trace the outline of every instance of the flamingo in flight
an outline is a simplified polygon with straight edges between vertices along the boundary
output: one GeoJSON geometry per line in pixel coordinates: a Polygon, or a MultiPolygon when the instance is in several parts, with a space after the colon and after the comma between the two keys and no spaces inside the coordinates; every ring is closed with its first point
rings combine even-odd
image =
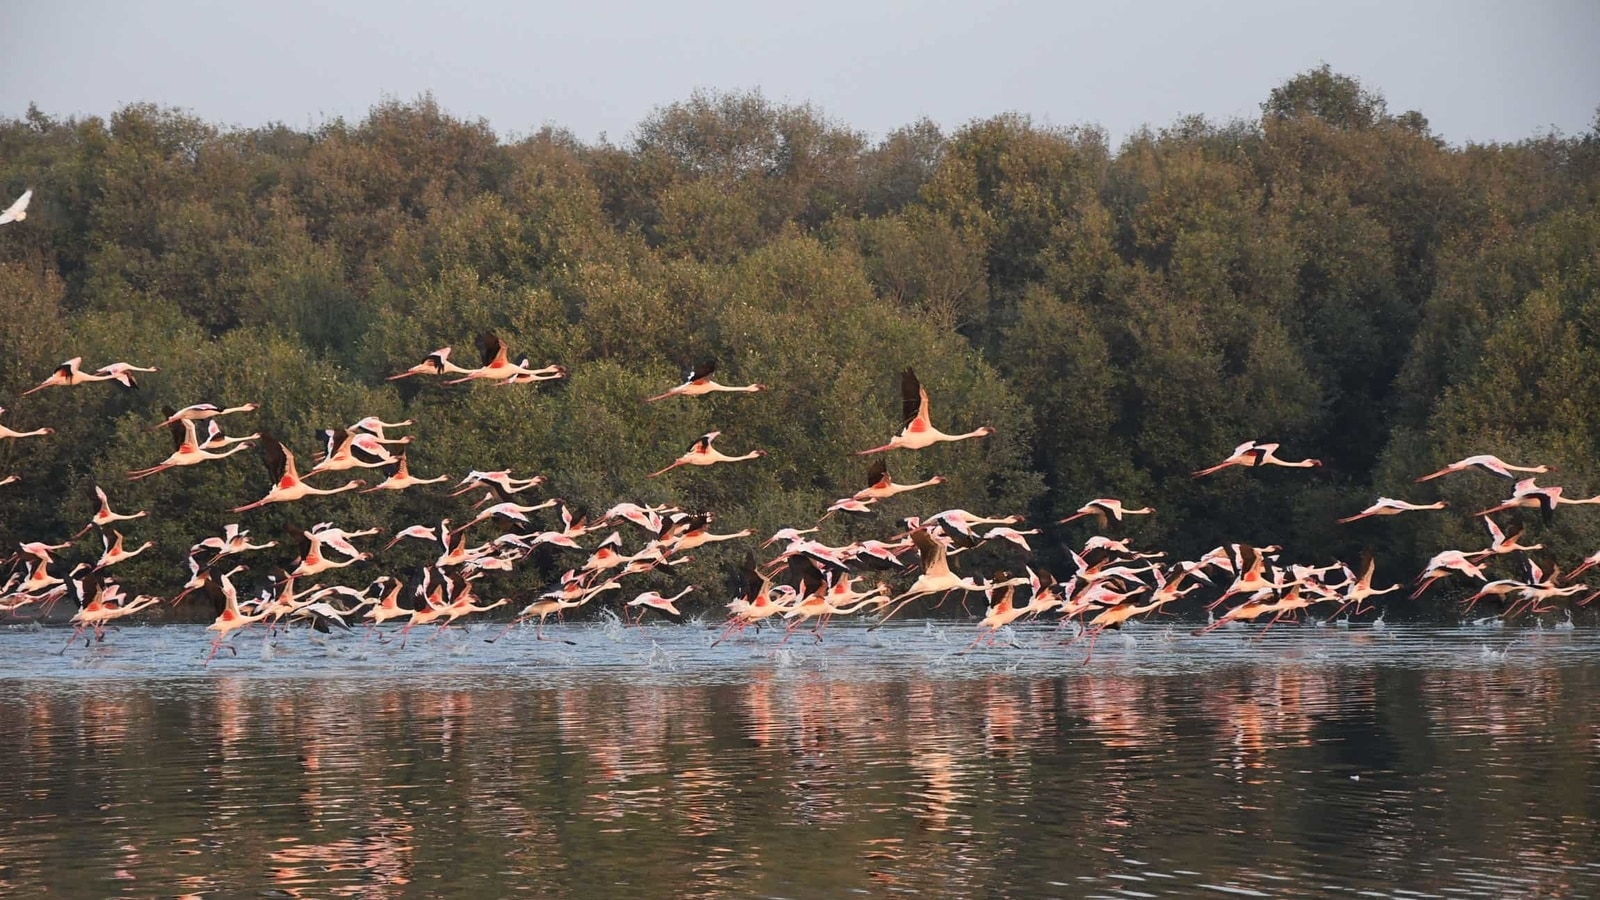
{"type": "Polygon", "coordinates": [[[942,484],[948,480],[944,477],[936,475],[924,481],[910,484],[898,484],[894,482],[887,468],[886,462],[881,458],[874,461],[867,474],[867,487],[855,493],[853,499],[864,502],[885,499],[902,493],[942,484]]]}
{"type": "Polygon", "coordinates": [[[1444,501],[1427,504],[1415,504],[1400,500],[1380,496],[1371,506],[1354,515],[1338,519],[1338,523],[1345,524],[1372,517],[1391,516],[1412,511],[1446,509],[1449,504],[1444,501]]]}
{"type": "Polygon", "coordinates": [[[360,492],[366,493],[384,490],[403,490],[414,486],[438,483],[448,480],[448,476],[443,475],[432,478],[418,478],[409,473],[406,454],[402,451],[392,463],[387,464],[382,468],[387,477],[381,482],[360,492]]]}
{"type": "Polygon", "coordinates": [[[666,597],[655,591],[648,591],[640,594],[625,604],[629,607],[641,607],[639,614],[635,620],[635,624],[641,622],[646,609],[654,609],[680,618],[682,614],[675,603],[698,588],[694,585],[690,585],[673,597],[666,597]]]}
{"type": "Polygon", "coordinates": [[[956,575],[950,570],[946,556],[946,548],[924,527],[920,527],[911,533],[911,538],[919,553],[922,571],[909,590],[889,602],[895,605],[868,630],[877,629],[913,600],[931,594],[956,590],[971,592],[983,592],[987,586],[956,575]]]}
{"type": "Polygon", "coordinates": [[[132,372],[156,372],[160,369],[153,367],[139,367],[124,363],[115,363],[98,369],[93,373],[86,373],[81,370],[82,357],[74,357],[61,364],[40,384],[24,392],[21,396],[26,396],[49,387],[64,386],[103,381],[115,381],[127,388],[137,388],[137,382],[132,372]]]}
{"type": "MultiPolygon", "coordinates": [[[[505,380],[519,375],[529,377],[539,374],[537,370],[531,370],[522,365],[511,364],[508,359],[508,348],[501,339],[491,332],[484,332],[477,337],[476,343],[481,355],[482,364],[479,368],[466,371],[463,377],[446,382],[452,385],[475,380],[505,380]]],[[[553,367],[564,374],[565,370],[558,367],[553,367]]]]}
{"type": "Polygon", "coordinates": [[[250,401],[240,406],[225,408],[209,403],[195,404],[176,411],[167,413],[167,418],[161,423],[151,426],[150,430],[158,430],[184,420],[197,421],[213,419],[220,416],[259,410],[259,404],[250,401]]]}
{"type": "Polygon", "coordinates": [[[722,432],[714,431],[704,435],[692,444],[686,453],[668,466],[653,473],[647,477],[654,478],[680,466],[690,465],[701,466],[757,459],[767,455],[766,450],[754,450],[739,456],[728,456],[713,448],[712,444],[722,432]]]}
{"type": "Polygon", "coordinates": [[[97,485],[92,489],[97,502],[97,508],[90,521],[80,531],[73,535],[74,539],[80,537],[92,528],[97,527],[103,528],[115,522],[135,520],[147,516],[147,511],[142,510],[133,514],[119,514],[112,511],[109,504],[109,500],[103,489],[97,485]]]}
{"type": "Polygon", "coordinates": [[[367,416],[353,424],[346,430],[353,431],[363,431],[373,436],[378,443],[391,445],[411,443],[410,436],[403,436],[399,438],[388,438],[384,429],[410,426],[415,424],[413,420],[407,419],[394,423],[383,422],[378,416],[367,416]]]}
{"type": "Polygon", "coordinates": [[[1134,508],[1127,508],[1121,501],[1114,498],[1098,498],[1089,501],[1067,517],[1059,520],[1058,524],[1063,524],[1087,516],[1094,516],[1102,529],[1106,526],[1108,515],[1118,521],[1124,521],[1125,515],[1144,515],[1151,514],[1155,511],[1152,507],[1134,508]]]}
{"type": "Polygon", "coordinates": [[[1600,494],[1594,497],[1578,499],[1567,499],[1562,496],[1563,488],[1559,486],[1547,487],[1536,486],[1534,477],[1516,482],[1511,499],[1474,514],[1483,517],[1499,512],[1520,507],[1539,508],[1544,521],[1548,525],[1553,517],[1554,508],[1561,505],[1589,505],[1600,504],[1600,494]]]}
{"type": "Polygon", "coordinates": [[[0,212],[0,225],[7,224],[14,221],[21,222],[27,218],[27,210],[34,192],[31,188],[24,191],[4,212],[0,212]]]}
{"type": "Polygon", "coordinates": [[[250,447],[250,443],[242,442],[223,452],[208,452],[201,447],[195,432],[195,423],[191,420],[184,420],[168,425],[175,445],[174,452],[160,464],[145,469],[130,471],[128,475],[130,481],[140,480],[171,468],[196,465],[207,461],[225,458],[250,447]]]}
{"type": "Polygon", "coordinates": [[[117,362],[102,367],[96,370],[96,374],[117,382],[127,389],[138,389],[138,384],[133,373],[156,373],[160,371],[158,367],[142,367],[124,362],[117,362]]]}
{"type": "MultiPolygon", "coordinates": [[[[208,573],[204,574],[204,588],[216,611],[216,618],[206,630],[216,632],[217,636],[205,661],[207,666],[232,632],[264,619],[272,612],[268,608],[249,615],[242,613],[238,605],[237,590],[230,580],[231,576],[246,570],[246,566],[241,565],[214,577],[208,573]]],[[[229,648],[237,655],[230,643],[229,648]]]]}
{"type": "Polygon", "coordinates": [[[259,432],[239,437],[225,435],[216,421],[212,419],[207,422],[207,436],[200,446],[203,450],[218,450],[236,444],[257,440],[261,437],[259,432]]]}
{"type": "Polygon", "coordinates": [[[542,474],[525,479],[514,478],[509,470],[485,471],[471,470],[455,487],[449,496],[459,496],[468,492],[480,485],[489,486],[505,500],[509,500],[510,496],[545,483],[547,479],[542,474]]]}
{"type": "MultiPolygon", "coordinates": [[[[53,435],[55,430],[49,427],[42,427],[31,431],[23,432],[16,431],[4,425],[0,425],[0,440],[53,435]]],[[[6,412],[4,407],[0,407],[0,416],[6,412]]]]}
{"type": "Polygon", "coordinates": [[[321,459],[306,473],[307,477],[325,471],[337,471],[355,468],[379,468],[396,460],[389,450],[372,435],[348,431],[342,428],[319,429],[316,434],[323,441],[324,449],[321,459]]]}
{"type": "Polygon", "coordinates": [[[941,442],[951,442],[993,435],[994,429],[988,425],[967,433],[950,435],[933,428],[929,412],[929,398],[912,369],[908,367],[901,374],[902,415],[903,427],[901,432],[884,445],[859,452],[855,455],[866,455],[898,449],[922,449],[941,442]]]}
{"type": "Polygon", "coordinates": [[[387,380],[393,381],[419,375],[442,376],[448,374],[466,374],[472,371],[456,365],[449,360],[451,348],[447,346],[428,354],[422,362],[415,365],[400,373],[388,377],[387,380]]]}
{"type": "Polygon", "coordinates": [[[108,533],[101,534],[104,552],[94,567],[95,572],[134,557],[154,546],[154,541],[148,541],[138,548],[130,551],[124,548],[124,536],[115,529],[107,529],[108,533]]]}
{"type": "Polygon", "coordinates": [[[523,370],[515,373],[501,382],[502,386],[533,383],[544,381],[557,380],[567,377],[568,371],[564,366],[552,365],[537,369],[530,369],[531,363],[527,356],[523,356],[517,363],[517,367],[523,370]]]}
{"type": "Polygon", "coordinates": [[[1280,445],[1276,443],[1263,443],[1255,441],[1248,441],[1237,446],[1229,456],[1220,463],[1194,472],[1192,477],[1197,478],[1206,476],[1230,467],[1239,466],[1247,467],[1274,466],[1294,468],[1309,468],[1321,466],[1321,461],[1316,459],[1306,459],[1298,461],[1285,461],[1275,455],[1280,445]]]}
{"type": "Polygon", "coordinates": [[[1516,480],[1516,473],[1543,474],[1555,471],[1554,468],[1542,464],[1530,467],[1509,464],[1492,455],[1483,454],[1471,456],[1449,464],[1434,472],[1416,478],[1415,482],[1419,483],[1435,479],[1448,474],[1474,469],[1501,477],[1516,480]]]}
{"type": "Polygon", "coordinates": [[[745,393],[763,392],[769,389],[763,384],[754,384],[743,386],[730,386],[719,384],[711,379],[716,370],[716,362],[710,358],[687,370],[684,383],[670,389],[664,393],[647,398],[645,402],[654,402],[676,396],[700,396],[714,392],[745,393]]]}
{"type": "Polygon", "coordinates": [[[307,496],[334,494],[359,488],[365,485],[363,481],[353,480],[340,487],[325,489],[316,488],[304,482],[297,473],[294,456],[286,446],[268,434],[263,436],[260,444],[273,485],[262,499],[233,509],[235,513],[248,511],[273,503],[294,501],[307,496]]]}

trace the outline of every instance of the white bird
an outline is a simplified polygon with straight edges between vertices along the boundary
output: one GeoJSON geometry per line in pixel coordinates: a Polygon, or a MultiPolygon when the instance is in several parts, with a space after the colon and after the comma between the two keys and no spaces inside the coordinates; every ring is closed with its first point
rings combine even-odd
{"type": "Polygon", "coordinates": [[[14,221],[20,222],[26,219],[26,212],[33,194],[33,189],[28,189],[2,213],[0,213],[0,226],[14,221]]]}
{"type": "Polygon", "coordinates": [[[1400,500],[1380,496],[1373,504],[1357,514],[1338,519],[1337,523],[1346,524],[1369,517],[1391,516],[1410,511],[1433,510],[1448,508],[1448,503],[1444,501],[1427,504],[1415,504],[1400,500]]]}

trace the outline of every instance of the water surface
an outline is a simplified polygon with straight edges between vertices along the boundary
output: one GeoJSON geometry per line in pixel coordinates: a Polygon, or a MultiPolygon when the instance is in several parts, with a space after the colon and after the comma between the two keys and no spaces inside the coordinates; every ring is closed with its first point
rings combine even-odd
{"type": "Polygon", "coordinates": [[[715,631],[693,627],[554,626],[543,643],[523,629],[492,645],[493,627],[399,645],[294,632],[272,645],[247,634],[205,668],[206,635],[198,628],[126,628],[86,651],[59,630],[0,632],[0,894],[19,896],[395,897],[968,896],[1600,896],[1600,740],[1594,699],[1600,689],[1600,632],[1394,627],[1231,629],[1196,639],[1180,627],[1146,626],[1101,641],[1092,659],[1049,629],[1008,632],[997,647],[964,652],[974,632],[958,624],[830,629],[822,643],[764,635],[711,647],[715,631]]]}

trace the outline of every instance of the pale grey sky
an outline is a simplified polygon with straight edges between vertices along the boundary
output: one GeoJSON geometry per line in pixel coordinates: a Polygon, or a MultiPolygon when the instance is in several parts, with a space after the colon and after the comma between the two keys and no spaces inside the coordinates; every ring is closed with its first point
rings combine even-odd
{"type": "Polygon", "coordinates": [[[428,90],[457,117],[486,117],[503,135],[555,124],[591,141],[603,132],[621,142],[653,108],[687,98],[694,89],[760,89],[773,101],[814,103],[831,117],[876,137],[925,115],[947,127],[1010,110],[1056,125],[1099,124],[1118,142],[1139,124],[1165,125],[1184,113],[1253,117],[1272,86],[1323,61],[1385,94],[1392,112],[1417,107],[1449,142],[1515,140],[1556,127],[1568,134],[1587,131],[1600,97],[1600,0],[1347,0],[1340,2],[1261,0],[1117,3],[818,0],[780,4],[715,0],[566,2],[367,0],[278,0],[262,3],[197,0],[0,0],[0,28],[8,46],[0,67],[0,115],[19,116],[32,100],[49,114],[105,114],[123,104],[144,101],[183,108],[216,123],[251,126],[277,120],[300,128],[336,116],[358,118],[385,95],[409,100],[428,90]]]}

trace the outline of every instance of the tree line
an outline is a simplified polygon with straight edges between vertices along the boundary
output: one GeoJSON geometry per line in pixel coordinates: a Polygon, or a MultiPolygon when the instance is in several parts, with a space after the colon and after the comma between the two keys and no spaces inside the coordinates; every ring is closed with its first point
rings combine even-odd
{"type": "MultiPolygon", "coordinates": [[[[0,184],[6,199],[34,188],[28,219],[0,229],[0,400],[13,427],[54,426],[54,437],[0,443],[0,472],[24,479],[0,490],[0,541],[65,538],[88,520],[96,482],[124,508],[151,511],[127,530],[158,545],[120,574],[162,590],[182,572],[183,551],[265,490],[266,474],[251,454],[130,484],[125,473],[165,457],[167,435],[149,430],[165,404],[261,402],[228,429],[269,430],[309,457],[313,431],[374,415],[417,420],[410,466],[419,476],[506,467],[549,475],[549,493],[594,516],[621,499],[712,509],[729,529],[811,525],[831,501],[861,488],[867,464],[852,455],[898,430],[898,371],[912,365],[932,395],[935,420],[958,430],[991,424],[994,437],[887,459],[899,481],[946,475],[947,484],[885,503],[874,518],[830,517],[824,538],[883,537],[895,517],[957,507],[1051,523],[1093,496],[1116,496],[1159,512],[1122,526],[1138,543],[1192,556],[1225,541],[1281,545],[1290,560],[1316,562],[1376,549],[1383,574],[1404,579],[1434,550],[1485,542],[1470,512],[1503,499],[1509,486],[1474,474],[1413,486],[1412,477],[1473,452],[1551,464],[1570,495],[1600,492],[1600,117],[1585,135],[1544,134],[1511,144],[1450,146],[1418,112],[1391,113],[1378,92],[1323,66],[1272,89],[1255,121],[1184,118],[1112,145],[1101,129],[1045,127],[1010,113],[945,130],[924,119],[874,140],[808,105],[775,104],[756,93],[700,93],[650,114],[626,143],[584,142],[555,127],[510,140],[425,98],[380,103],[360,122],[230,129],[145,103],[102,117],[55,118],[35,108],[0,123],[0,184]],[[481,330],[572,375],[556,385],[493,387],[384,380],[443,344],[468,357],[481,330]],[[98,385],[17,397],[69,356],[161,366],[136,392],[98,385]],[[1235,472],[1196,481],[1189,475],[1249,439],[1281,441],[1286,455],[1321,457],[1321,470],[1235,472]],[[707,356],[734,382],[762,381],[771,393],[642,404],[707,356]],[[710,429],[731,446],[769,450],[758,463],[644,478],[710,429]],[[1379,495],[1451,502],[1449,512],[1335,525],[1379,495]]],[[[463,513],[458,501],[421,489],[266,508],[244,522],[259,536],[324,519],[394,528],[463,513]]],[[[1581,507],[1529,525],[1529,535],[1565,564],[1600,548],[1600,522],[1581,507]]],[[[1077,522],[1037,537],[1038,565],[1057,566],[1092,526],[1077,522]]],[[[577,561],[552,554],[507,583],[522,590],[577,561]]],[[[712,568],[744,553],[726,546],[703,553],[712,568]]]]}

